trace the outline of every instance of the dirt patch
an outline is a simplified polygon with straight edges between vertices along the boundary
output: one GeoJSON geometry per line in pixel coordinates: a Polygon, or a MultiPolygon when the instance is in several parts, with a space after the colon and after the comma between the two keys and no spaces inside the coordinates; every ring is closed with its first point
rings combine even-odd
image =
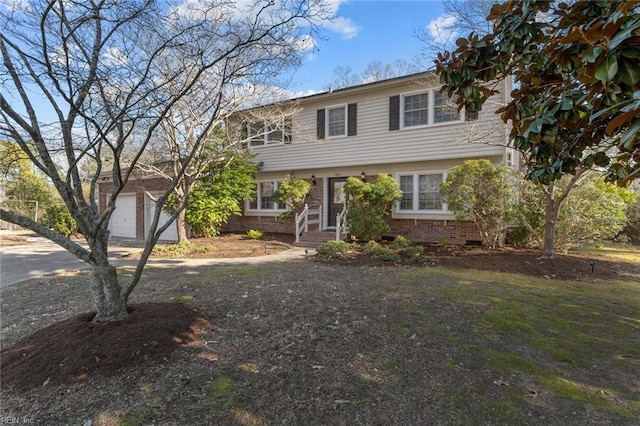
{"type": "Polygon", "coordinates": [[[165,361],[177,347],[193,343],[209,326],[208,322],[190,307],[177,303],[141,304],[129,306],[129,316],[126,320],[115,323],[91,323],[95,313],[82,314],[54,324],[38,331],[1,353],[0,376],[4,387],[20,390],[49,385],[68,384],[86,380],[95,374],[106,376],[117,374],[136,367],[165,361]]]}
{"type": "MultiPolygon", "coordinates": [[[[225,233],[215,237],[207,238],[192,238],[186,244],[164,243],[156,244],[150,258],[188,258],[192,259],[205,258],[232,258],[253,257],[277,253],[292,248],[295,239],[293,234],[283,233],[264,234],[261,239],[251,239],[244,234],[236,233],[225,233]]],[[[116,245],[133,246],[140,245],[140,241],[132,242],[128,240],[116,239],[112,242],[116,245]]],[[[139,252],[134,252],[129,256],[133,258],[139,257],[139,252]]]]}

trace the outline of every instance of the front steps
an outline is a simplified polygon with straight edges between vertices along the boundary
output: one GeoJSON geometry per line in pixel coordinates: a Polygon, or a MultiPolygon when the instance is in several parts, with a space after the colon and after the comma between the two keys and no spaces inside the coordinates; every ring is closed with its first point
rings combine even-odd
{"type": "MultiPolygon", "coordinates": [[[[300,237],[300,241],[293,244],[298,247],[303,247],[314,248],[326,243],[327,242],[336,239],[336,231],[326,230],[328,231],[311,231],[303,232],[300,237]]],[[[341,237],[342,241],[346,239],[346,235],[342,233],[341,237]]]]}

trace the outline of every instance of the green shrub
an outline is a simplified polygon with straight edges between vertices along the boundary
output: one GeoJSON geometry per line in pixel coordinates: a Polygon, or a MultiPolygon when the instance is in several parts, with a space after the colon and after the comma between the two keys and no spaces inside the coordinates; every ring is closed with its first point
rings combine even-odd
{"type": "Polygon", "coordinates": [[[373,240],[370,240],[361,248],[361,252],[367,255],[372,256],[379,252],[383,247],[377,242],[373,240]]]}
{"type": "Polygon", "coordinates": [[[202,254],[211,252],[216,250],[215,247],[211,246],[202,246],[197,248],[197,253],[201,253],[202,254]]]}
{"type": "Polygon", "coordinates": [[[179,242],[179,243],[167,245],[159,245],[155,246],[154,251],[158,253],[166,254],[170,257],[180,257],[186,254],[192,250],[194,246],[194,243],[184,242],[179,242]]]}
{"type": "Polygon", "coordinates": [[[424,247],[420,245],[412,245],[409,239],[398,235],[388,246],[382,245],[375,241],[368,241],[360,250],[363,254],[371,257],[372,259],[384,262],[389,262],[411,264],[423,264],[427,263],[427,259],[423,257],[424,247]]]}
{"type": "Polygon", "coordinates": [[[424,252],[424,247],[419,245],[414,245],[404,248],[399,251],[399,254],[403,263],[422,264],[426,263],[426,259],[422,256],[424,252]]]}
{"type": "Polygon", "coordinates": [[[448,241],[447,237],[443,236],[444,237],[439,238],[438,243],[440,247],[445,248],[448,246],[448,241]]]}
{"type": "Polygon", "coordinates": [[[301,210],[304,204],[304,201],[310,190],[311,184],[304,180],[293,177],[280,182],[278,189],[272,194],[275,201],[286,204],[291,210],[290,215],[301,210]]]}
{"type": "Polygon", "coordinates": [[[67,237],[78,233],[78,227],[76,222],[66,207],[59,205],[54,205],[47,208],[47,214],[48,226],[55,231],[67,236],[67,237]]]}
{"type": "Polygon", "coordinates": [[[352,248],[352,245],[344,241],[337,241],[333,240],[326,243],[316,248],[316,253],[321,257],[331,259],[343,259],[352,248]]]}
{"type": "Polygon", "coordinates": [[[509,228],[506,233],[506,241],[510,244],[515,247],[534,247],[539,243],[535,239],[532,231],[524,225],[519,225],[514,227],[509,228]]]}
{"type": "Polygon", "coordinates": [[[254,240],[258,240],[263,238],[263,234],[261,231],[253,229],[249,229],[251,230],[247,231],[247,237],[250,239],[254,240]]]}
{"type": "Polygon", "coordinates": [[[464,161],[462,165],[451,168],[446,180],[440,187],[440,192],[450,211],[454,213],[457,220],[471,220],[476,226],[482,237],[485,244],[490,247],[503,246],[507,225],[512,218],[516,198],[514,185],[510,175],[510,169],[506,165],[496,166],[486,159],[464,161]]]}
{"type": "Polygon", "coordinates": [[[394,238],[394,240],[389,244],[390,248],[396,250],[406,248],[412,245],[412,242],[404,236],[399,235],[394,238]]]}
{"type": "Polygon", "coordinates": [[[380,249],[376,253],[372,254],[372,258],[379,261],[388,262],[392,262],[397,263],[401,261],[400,254],[396,253],[389,248],[388,247],[380,246],[380,249]]]}
{"type": "Polygon", "coordinates": [[[359,178],[349,177],[343,189],[349,198],[349,207],[347,215],[350,234],[363,241],[369,241],[389,231],[390,227],[387,221],[390,215],[391,208],[394,202],[402,197],[402,193],[396,180],[391,176],[380,173],[374,183],[363,182],[359,178]]]}

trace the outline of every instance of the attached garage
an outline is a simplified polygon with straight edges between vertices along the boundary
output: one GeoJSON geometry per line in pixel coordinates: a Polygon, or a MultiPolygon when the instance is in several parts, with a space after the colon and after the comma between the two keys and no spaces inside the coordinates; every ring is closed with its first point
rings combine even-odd
{"type": "MultiPolygon", "coordinates": [[[[109,228],[112,237],[118,237],[142,239],[148,235],[150,223],[155,212],[154,194],[161,194],[166,188],[168,180],[158,177],[137,176],[127,183],[116,200],[116,204],[109,223],[109,228]]],[[[101,211],[106,209],[113,186],[110,175],[105,174],[99,184],[99,203],[101,211]]],[[[177,227],[174,221],[163,233],[160,238],[161,241],[177,241],[177,227]]],[[[162,211],[160,218],[160,224],[165,224],[169,216],[162,211]]]]}
{"type": "Polygon", "coordinates": [[[111,217],[109,228],[111,232],[111,236],[117,237],[136,238],[136,195],[126,195],[120,194],[116,200],[116,207],[111,217]]]}
{"type": "MultiPolygon", "coordinates": [[[[156,206],[154,202],[149,195],[145,194],[145,213],[144,217],[145,223],[144,235],[147,236],[149,233],[149,228],[152,221],[156,206]]],[[[177,241],[178,239],[177,226],[175,221],[160,235],[160,240],[165,241],[177,241]]],[[[161,211],[158,226],[160,226],[167,222],[170,216],[163,211],[161,211]]]]}

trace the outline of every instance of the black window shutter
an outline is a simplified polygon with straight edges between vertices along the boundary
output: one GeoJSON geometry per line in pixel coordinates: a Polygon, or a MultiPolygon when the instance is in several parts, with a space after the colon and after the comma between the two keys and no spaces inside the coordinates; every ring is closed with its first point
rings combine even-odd
{"type": "Polygon", "coordinates": [[[321,109],[317,110],[317,139],[324,139],[325,137],[325,109],[321,109]]]}
{"type": "Polygon", "coordinates": [[[248,146],[248,123],[243,121],[241,126],[240,133],[240,140],[241,148],[246,149],[248,146]]]}
{"type": "Polygon", "coordinates": [[[348,136],[353,136],[357,134],[357,103],[348,104],[348,133],[347,131],[348,136]]]}
{"type": "Polygon", "coordinates": [[[389,130],[392,131],[399,130],[400,126],[400,96],[396,95],[389,98],[389,130]]]}
{"type": "Polygon", "coordinates": [[[473,112],[465,111],[465,120],[468,121],[473,121],[478,120],[478,111],[473,112]]]}
{"type": "Polygon", "coordinates": [[[286,117],[284,123],[284,130],[283,128],[284,134],[284,143],[286,144],[291,143],[292,139],[292,118],[290,117],[286,117]]]}

